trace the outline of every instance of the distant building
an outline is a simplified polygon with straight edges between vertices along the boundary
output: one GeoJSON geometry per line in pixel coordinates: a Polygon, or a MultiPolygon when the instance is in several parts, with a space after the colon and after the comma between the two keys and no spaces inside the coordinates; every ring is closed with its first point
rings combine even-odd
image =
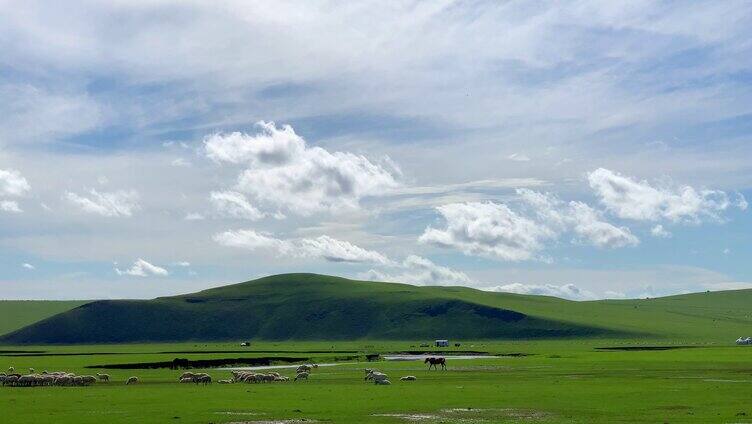
{"type": "Polygon", "coordinates": [[[449,347],[449,341],[444,339],[439,339],[441,340],[435,340],[435,346],[438,347],[449,347]]]}

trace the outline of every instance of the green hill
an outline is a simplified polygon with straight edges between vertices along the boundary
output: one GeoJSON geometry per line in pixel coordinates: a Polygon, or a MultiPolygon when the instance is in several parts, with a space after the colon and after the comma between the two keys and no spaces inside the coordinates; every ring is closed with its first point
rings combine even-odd
{"type": "Polygon", "coordinates": [[[21,301],[11,300],[0,300],[0,334],[4,334],[18,329],[62,312],[64,312],[86,303],[85,301],[33,301],[25,300],[21,301]]]}
{"type": "Polygon", "coordinates": [[[276,340],[342,340],[365,339],[422,340],[435,338],[486,339],[617,337],[621,338],[684,341],[728,341],[752,334],[752,290],[743,290],[693,294],[641,300],[613,300],[578,302],[549,297],[486,292],[462,287],[418,287],[404,284],[365,282],[312,274],[285,274],[207,290],[192,294],[147,300],[96,301],[82,305],[0,337],[1,343],[87,343],[196,340],[213,341],[247,339],[276,340]]]}
{"type": "Polygon", "coordinates": [[[107,343],[146,341],[218,340],[259,339],[274,340],[371,339],[424,339],[441,337],[473,339],[578,337],[613,334],[607,330],[584,324],[574,324],[530,316],[520,312],[463,298],[462,293],[451,289],[418,287],[401,284],[364,282],[311,274],[286,274],[203,291],[193,294],[147,300],[94,301],[3,336],[0,341],[6,343],[107,343]]]}

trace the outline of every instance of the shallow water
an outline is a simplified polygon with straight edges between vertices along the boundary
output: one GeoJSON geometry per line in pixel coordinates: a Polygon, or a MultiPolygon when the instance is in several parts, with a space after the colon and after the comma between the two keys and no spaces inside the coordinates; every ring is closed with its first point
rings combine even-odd
{"type": "MultiPolygon", "coordinates": [[[[228,370],[247,371],[262,370],[285,369],[295,369],[301,365],[299,364],[293,364],[291,365],[279,365],[259,366],[235,367],[217,368],[220,370],[228,370]]],[[[435,357],[438,355],[416,355],[396,354],[394,355],[383,355],[382,358],[388,361],[422,361],[429,357],[435,357]]],[[[491,359],[498,358],[497,356],[485,355],[443,355],[443,357],[448,360],[459,360],[482,359],[491,359]]],[[[350,362],[345,363],[322,363],[316,364],[320,367],[329,367],[341,365],[350,365],[356,363],[350,362]]]]}

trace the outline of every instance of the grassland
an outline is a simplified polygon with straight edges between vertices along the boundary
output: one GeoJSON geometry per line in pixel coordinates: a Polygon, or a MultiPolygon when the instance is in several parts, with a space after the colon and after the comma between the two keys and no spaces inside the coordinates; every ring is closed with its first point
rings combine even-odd
{"type": "Polygon", "coordinates": [[[54,315],[67,311],[86,303],[85,301],[20,301],[0,300],[0,335],[13,331],[54,315]]]}
{"type": "MultiPolygon", "coordinates": [[[[673,423],[752,422],[752,379],[751,348],[708,344],[663,351],[604,351],[595,348],[630,345],[647,346],[622,340],[573,341],[463,342],[462,348],[501,354],[526,354],[474,360],[449,360],[449,371],[427,371],[421,361],[362,363],[351,358],[337,362],[337,366],[317,368],[309,382],[196,386],[177,384],[178,371],[166,369],[132,370],[107,369],[114,381],[87,387],[52,387],[20,388],[0,387],[0,407],[7,422],[110,423],[231,423],[276,422],[280,420],[302,419],[338,423],[410,423],[409,416],[420,415],[423,423],[504,423],[508,422],[571,423],[617,422],[673,423]],[[376,367],[392,376],[392,386],[375,386],[363,382],[363,367],[376,367]],[[125,387],[124,380],[132,374],[141,377],[141,384],[125,387]],[[399,375],[417,375],[416,382],[397,382],[399,375]]],[[[181,357],[192,359],[249,356],[299,355],[321,364],[364,352],[390,352],[416,349],[414,342],[287,342],[283,343],[258,343],[241,355],[237,344],[174,344],[29,347],[17,348],[66,355],[32,356],[40,353],[2,353],[0,365],[41,369],[63,369],[79,373],[94,373],[90,365],[160,361],[181,357]]],[[[207,369],[215,379],[230,375],[225,371],[207,369]]]]}
{"type": "MultiPolygon", "coordinates": [[[[99,343],[114,342],[259,339],[264,340],[334,340],[379,339],[413,340],[419,338],[529,339],[542,338],[630,338],[725,342],[746,334],[752,325],[752,290],[692,294],[652,299],[575,302],[551,297],[493,293],[458,287],[418,287],[402,284],[363,282],[312,274],[285,274],[185,295],[142,301],[98,301],[66,312],[0,338],[3,343],[99,343]]],[[[0,317],[7,316],[0,304],[0,317]]]]}

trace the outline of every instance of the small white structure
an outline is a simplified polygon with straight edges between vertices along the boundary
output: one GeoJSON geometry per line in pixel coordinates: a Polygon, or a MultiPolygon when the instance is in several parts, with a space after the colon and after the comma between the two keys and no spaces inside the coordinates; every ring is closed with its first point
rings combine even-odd
{"type": "Polygon", "coordinates": [[[736,344],[739,345],[752,345],[752,337],[750,337],[742,338],[744,337],[740,337],[736,340],[736,344]]]}
{"type": "Polygon", "coordinates": [[[435,347],[449,347],[449,341],[444,339],[439,339],[435,340],[435,347]]]}

